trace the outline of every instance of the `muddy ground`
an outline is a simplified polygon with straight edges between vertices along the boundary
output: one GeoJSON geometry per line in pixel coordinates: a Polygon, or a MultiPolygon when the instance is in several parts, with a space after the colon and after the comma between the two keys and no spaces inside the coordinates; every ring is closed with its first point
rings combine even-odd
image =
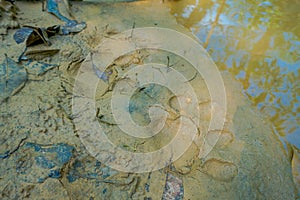
{"type": "MultiPolygon", "coordinates": [[[[284,153],[279,140],[275,137],[271,126],[248,101],[242,94],[240,86],[227,74],[222,74],[226,89],[228,102],[225,130],[221,130],[221,138],[209,154],[199,159],[198,155],[202,147],[197,142],[193,143],[186,153],[172,165],[157,171],[139,174],[120,172],[105,165],[91,156],[81,141],[74,123],[72,109],[73,85],[78,71],[86,56],[106,38],[129,29],[148,26],[171,28],[191,35],[187,30],[177,24],[161,1],[140,1],[128,3],[100,3],[73,2],[72,12],[76,19],[87,23],[87,28],[78,34],[70,35],[57,35],[50,38],[51,46],[39,45],[30,48],[30,50],[45,49],[59,49],[58,53],[50,57],[34,55],[31,62],[23,61],[18,70],[21,79],[13,78],[21,83],[12,91],[3,89],[0,126],[1,133],[0,194],[1,199],[175,199],[295,199],[296,189],[292,175],[291,158],[284,153]]],[[[40,2],[15,2],[20,10],[18,16],[18,24],[45,27],[63,23],[51,15],[42,11],[40,2]]],[[[152,141],[140,144],[124,136],[119,136],[114,126],[105,123],[107,130],[112,131],[111,138],[121,145],[126,141],[125,149],[133,151],[153,150],[167,138],[157,136],[152,141]]],[[[201,98],[199,104],[203,113],[199,128],[204,133],[208,126],[211,112],[208,91],[203,79],[199,76],[191,82],[201,98]]],[[[2,36],[0,55],[0,63],[5,63],[6,59],[4,54],[13,59],[11,67],[25,48],[23,44],[17,45],[13,39],[14,30],[8,30],[8,34],[2,36]]],[[[150,51],[142,62],[157,61],[168,62],[165,58],[169,56],[172,61],[173,56],[165,52],[150,51]]],[[[103,106],[111,96],[99,94],[96,98],[96,105],[101,114],[103,106]]],[[[185,67],[189,64],[181,61],[173,67],[189,74],[185,67]]],[[[129,57],[117,65],[122,66],[135,64],[129,57]]],[[[144,116],[136,114],[136,119],[141,121],[144,116]]],[[[62,5],[62,13],[67,13],[62,5]]],[[[103,117],[98,122],[103,123],[103,117]]]]}

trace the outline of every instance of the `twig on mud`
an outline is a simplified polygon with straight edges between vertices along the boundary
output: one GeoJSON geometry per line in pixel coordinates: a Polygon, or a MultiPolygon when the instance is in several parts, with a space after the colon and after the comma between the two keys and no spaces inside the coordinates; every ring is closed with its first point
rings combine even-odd
{"type": "Polygon", "coordinates": [[[4,54],[5,56],[6,61],[5,70],[5,92],[7,90],[8,82],[8,57],[6,53],[4,54]]]}
{"type": "Polygon", "coordinates": [[[190,82],[195,79],[198,73],[196,71],[195,73],[189,80],[185,81],[185,83],[190,82]]]}
{"type": "Polygon", "coordinates": [[[167,56],[167,66],[169,69],[170,65],[169,66],[170,63],[170,58],[171,57],[167,56]]]}
{"type": "Polygon", "coordinates": [[[178,60],[176,61],[172,64],[170,64],[171,60],[170,62],[170,56],[167,56],[167,68],[168,68],[167,72],[169,72],[170,68],[176,65],[181,61],[178,60]]]}
{"type": "Polygon", "coordinates": [[[132,27],[130,38],[132,38],[134,29],[135,29],[135,26],[136,24],[134,20],[132,27]]]}
{"type": "Polygon", "coordinates": [[[10,151],[0,158],[4,159],[7,158],[17,151],[22,145],[22,144],[27,138],[27,136],[25,136],[25,137],[21,139],[21,140],[17,146],[16,148],[11,151],[10,151]]]}
{"type": "Polygon", "coordinates": [[[99,117],[97,116],[100,122],[108,125],[118,125],[120,124],[109,122],[108,121],[101,119],[105,116],[104,115],[100,115],[99,117]]]}

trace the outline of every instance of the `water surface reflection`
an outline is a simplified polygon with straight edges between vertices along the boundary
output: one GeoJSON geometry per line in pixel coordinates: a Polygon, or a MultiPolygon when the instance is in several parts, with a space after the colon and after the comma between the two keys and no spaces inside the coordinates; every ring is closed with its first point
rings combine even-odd
{"type": "Polygon", "coordinates": [[[281,138],[300,148],[300,120],[299,122],[300,110],[300,43],[299,39],[300,33],[300,12],[300,2],[296,0],[281,1],[275,0],[266,1],[261,3],[251,0],[178,0],[167,2],[171,12],[177,18],[178,22],[188,28],[202,41],[204,46],[208,51],[220,69],[229,71],[242,85],[245,93],[253,103],[262,112],[266,114],[274,125],[276,131],[281,138]]]}

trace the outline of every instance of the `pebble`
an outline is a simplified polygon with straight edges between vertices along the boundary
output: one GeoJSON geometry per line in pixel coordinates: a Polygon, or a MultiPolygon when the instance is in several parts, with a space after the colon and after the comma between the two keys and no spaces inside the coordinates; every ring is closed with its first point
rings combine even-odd
{"type": "Polygon", "coordinates": [[[233,180],[234,178],[238,173],[238,169],[236,165],[230,162],[218,160],[218,159],[213,158],[208,160],[207,160],[201,168],[200,171],[210,176],[214,179],[220,181],[229,182],[233,180]]]}

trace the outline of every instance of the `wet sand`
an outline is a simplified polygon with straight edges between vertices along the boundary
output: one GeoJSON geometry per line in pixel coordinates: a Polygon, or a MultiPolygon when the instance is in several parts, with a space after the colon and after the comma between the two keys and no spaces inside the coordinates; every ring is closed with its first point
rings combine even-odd
{"type": "MultiPolygon", "coordinates": [[[[106,38],[123,31],[136,27],[154,26],[174,29],[191,35],[186,29],[177,24],[164,5],[158,1],[143,1],[139,2],[111,4],[94,4],[74,1],[72,8],[73,13],[77,20],[87,22],[87,28],[79,34],[64,36],[59,35],[51,37],[51,48],[57,48],[61,51],[50,58],[45,58],[40,61],[59,65],[40,75],[28,72],[28,79],[20,90],[1,104],[1,142],[0,187],[2,199],[38,199],[42,197],[46,199],[150,199],[168,199],[164,193],[166,182],[175,190],[184,190],[184,199],[296,199],[290,159],[284,153],[279,140],[275,136],[268,121],[250,103],[242,94],[240,85],[227,74],[222,73],[227,95],[228,103],[225,127],[217,144],[209,154],[199,158],[199,152],[206,150],[196,140],[184,155],[171,166],[154,172],[137,174],[120,172],[104,165],[91,156],[79,138],[74,122],[71,104],[73,92],[73,87],[77,72],[88,53],[106,38]]],[[[61,22],[53,16],[41,11],[41,2],[16,2],[21,11],[18,16],[21,24],[47,27],[61,22]]],[[[201,76],[190,82],[201,99],[200,105],[202,114],[199,130],[209,138],[214,132],[206,133],[211,113],[208,90],[201,76]]],[[[137,145],[133,139],[119,134],[115,127],[107,125],[106,127],[113,141],[120,144],[126,143],[127,150],[135,151],[152,150],[170,138],[156,137],[152,141],[137,145]]],[[[9,30],[0,47],[0,64],[5,60],[4,53],[16,61],[25,46],[15,44],[12,37],[14,30],[9,30]]],[[[164,52],[155,52],[143,61],[165,61],[168,54],[164,52]]],[[[99,94],[96,98],[96,106],[102,108],[105,102],[109,101],[110,96],[103,96],[99,94]]],[[[178,70],[189,72],[182,65],[178,65],[178,70]]],[[[136,120],[142,120],[143,115],[136,115],[136,120]]],[[[45,48],[42,44],[31,49],[45,48]]]]}

